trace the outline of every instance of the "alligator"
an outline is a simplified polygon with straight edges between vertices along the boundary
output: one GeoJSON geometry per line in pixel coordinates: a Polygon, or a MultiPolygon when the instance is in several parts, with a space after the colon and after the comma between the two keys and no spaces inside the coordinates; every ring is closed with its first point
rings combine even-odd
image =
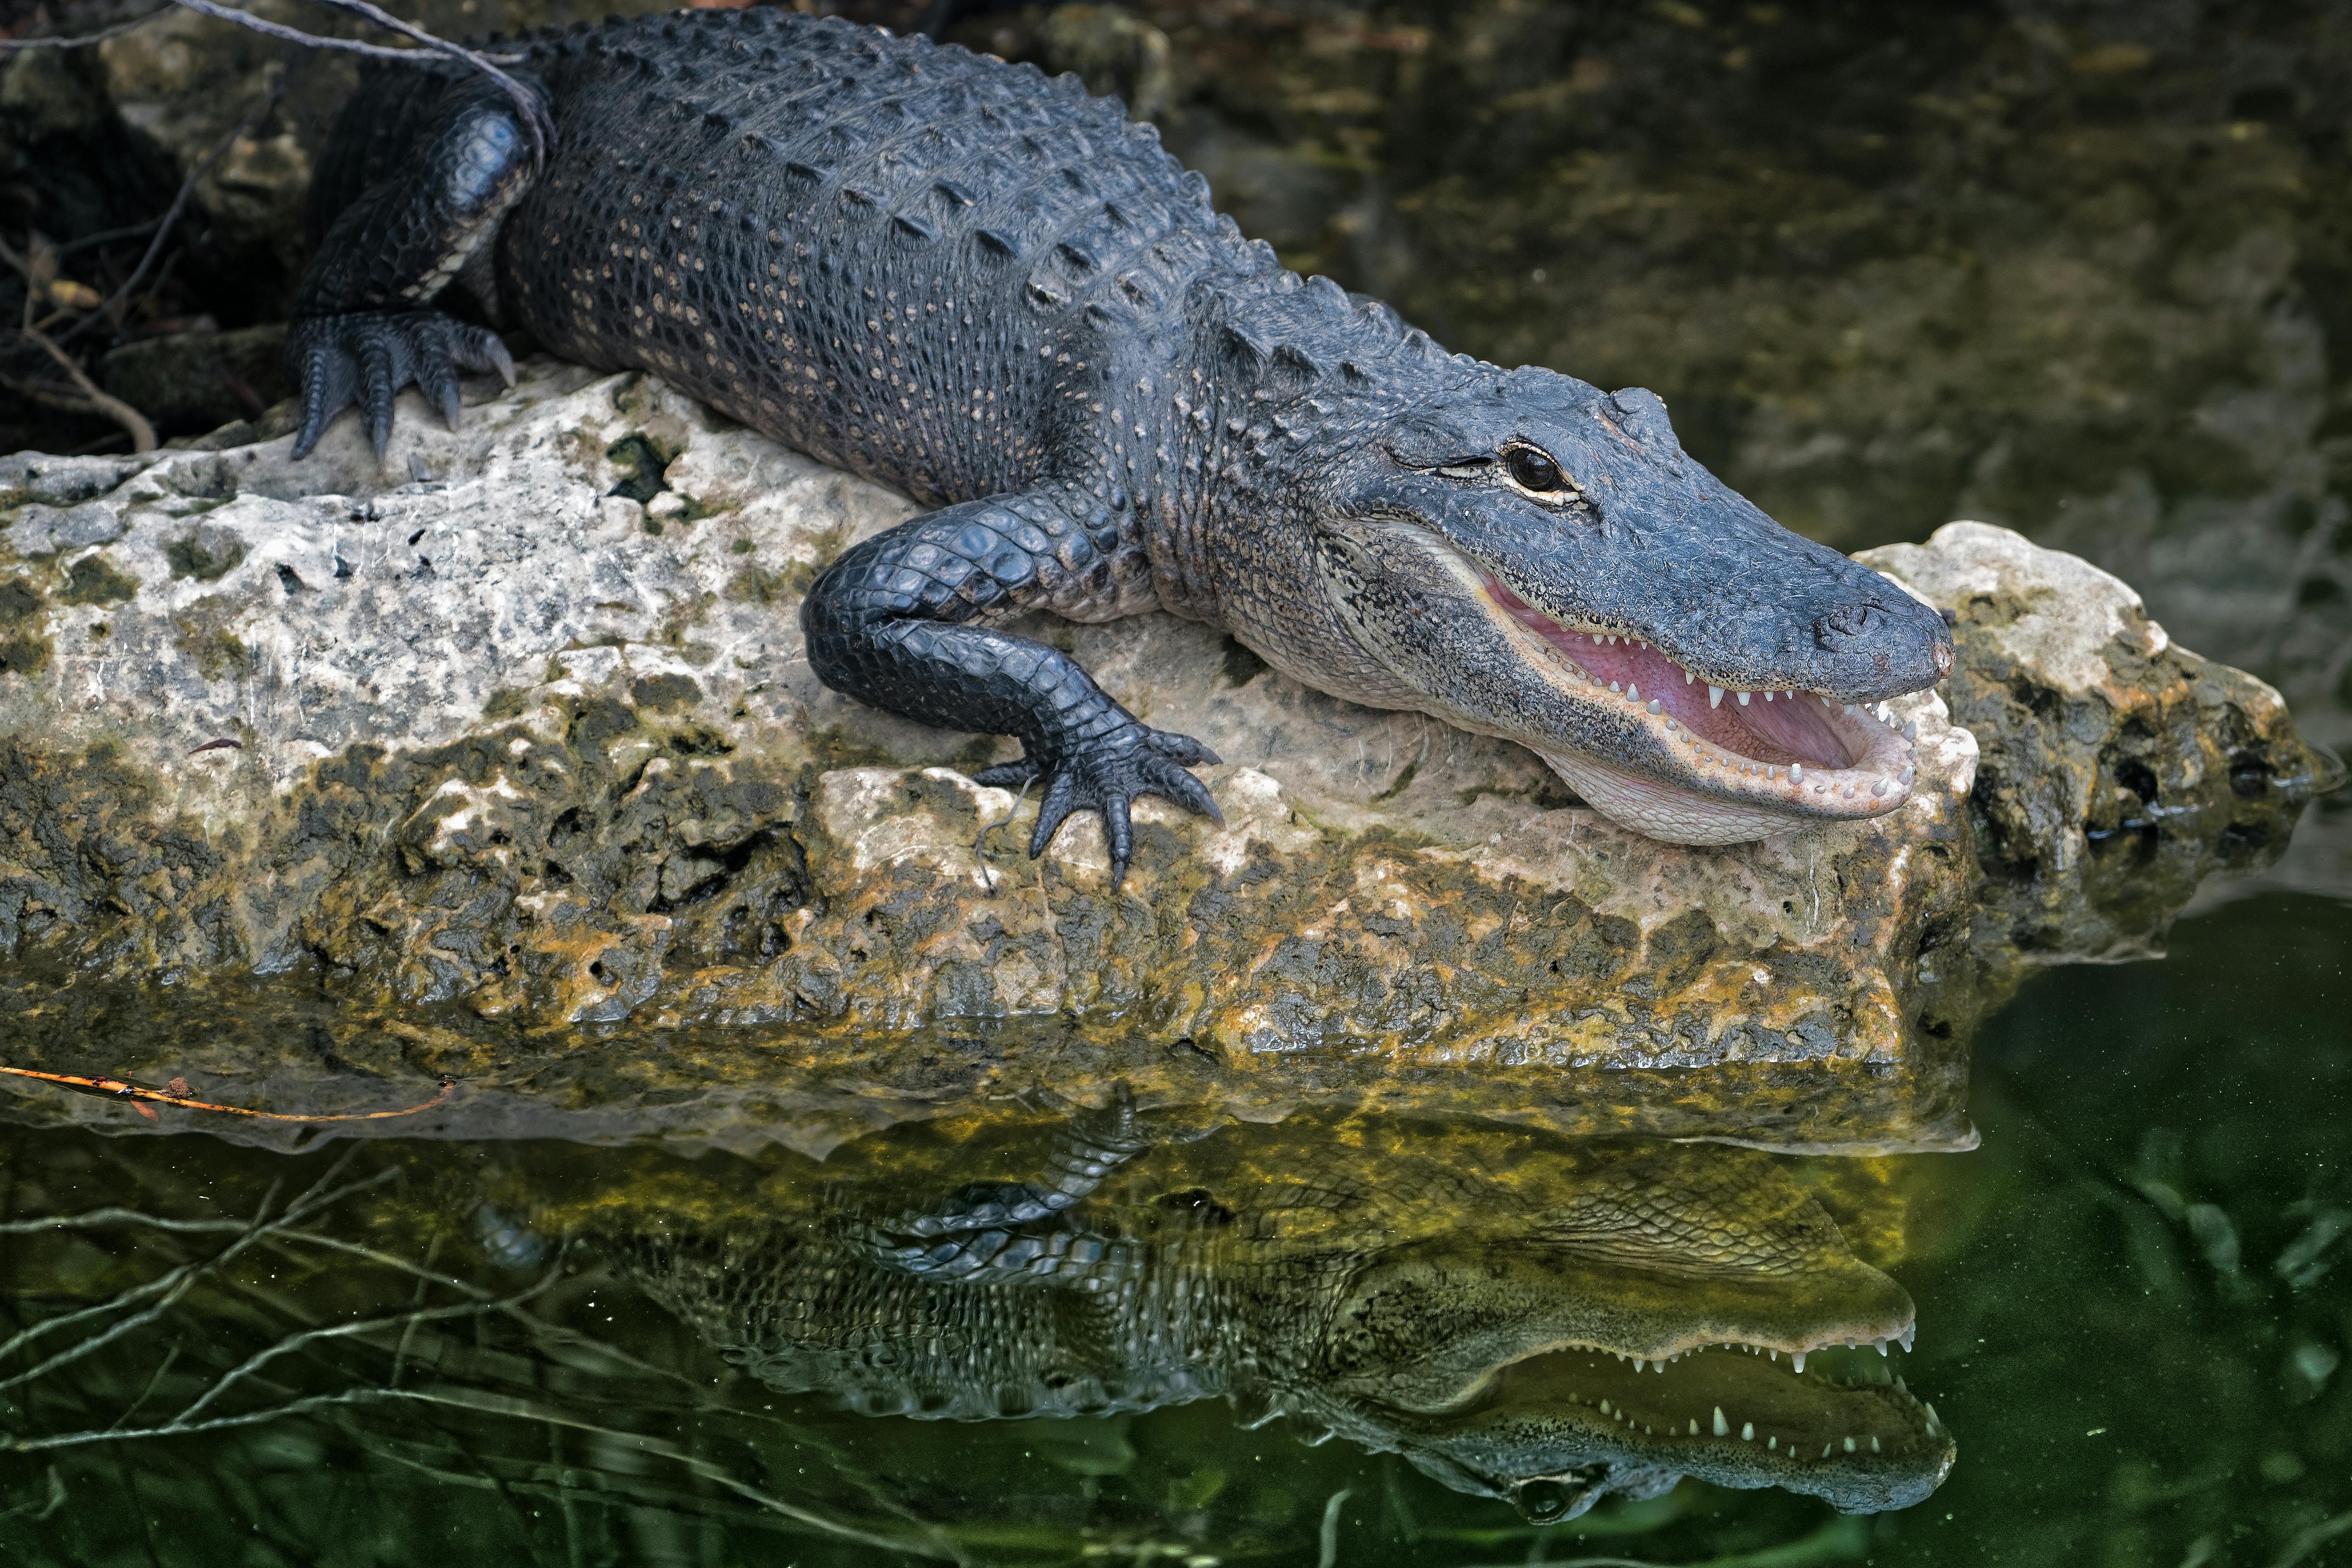
{"type": "Polygon", "coordinates": [[[843,552],[813,584],[799,612],[811,668],[827,687],[926,725],[1016,737],[1023,754],[975,775],[985,785],[1043,787],[1033,857],[1075,811],[1099,812],[1117,882],[1132,856],[1131,801],[1152,793],[1214,819],[1217,805],[1192,768],[1219,760],[1201,741],[1146,726],[1066,653],[1003,625],[1028,611],[1096,622],[1158,608],[1221,627],[1277,670],[1341,699],[1423,713],[1530,747],[1596,810],[1637,832],[1683,844],[1725,844],[1899,807],[1915,780],[1912,727],[1894,727],[1885,701],[1934,685],[1952,664],[1948,626],[1889,580],[1782,528],[1685,453],[1658,396],[1448,353],[1381,302],[1292,272],[1213,208],[1207,183],[1081,83],[916,38],[769,7],[685,12],[530,37],[509,52],[515,90],[453,66],[376,67],[342,110],[311,194],[316,255],[299,287],[287,356],[299,392],[298,456],[353,402],[380,458],[407,383],[457,420],[459,371],[512,370],[499,337],[436,307],[450,285],[555,353],[596,368],[651,371],[767,435],[911,496],[926,511],[843,552]]]}
{"type": "Polygon", "coordinates": [[[1047,1156],[1017,1144],[982,1155],[1022,1178],[968,1183],[926,1199],[912,1158],[866,1152],[877,1176],[841,1174],[856,1157],[828,1159],[824,1185],[761,1192],[746,1221],[688,1218],[600,1239],[600,1250],[732,1362],[783,1393],[826,1392],[866,1415],[963,1420],[1110,1415],[1223,1396],[1251,1426],[1284,1417],[1310,1443],[1335,1434],[1373,1451],[1392,1451],[1455,1490],[1508,1500],[1537,1523],[1567,1521],[1608,1496],[1654,1497],[1687,1475],[1732,1488],[1784,1487],[1858,1513],[1908,1506],[1933,1492],[1956,1457],[1951,1434],[1881,1357],[1913,1338],[1914,1308],[1900,1285],[1854,1256],[1832,1218],[1765,1155],[1721,1147],[1578,1145],[1512,1128],[1297,1117],[1277,1127],[1239,1124],[1181,1139],[1100,1113],[1057,1134],[1047,1156]]]}

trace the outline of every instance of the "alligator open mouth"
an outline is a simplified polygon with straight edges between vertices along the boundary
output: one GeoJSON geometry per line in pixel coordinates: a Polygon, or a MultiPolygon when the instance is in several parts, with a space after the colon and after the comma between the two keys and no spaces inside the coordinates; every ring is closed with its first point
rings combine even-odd
{"type": "Polygon", "coordinates": [[[1932,1492],[1950,1469],[1956,1446],[1931,1406],[1915,1396],[1885,1359],[1883,1342],[1874,1347],[1826,1347],[1794,1355],[1758,1345],[1723,1343],[1652,1362],[1579,1345],[1545,1350],[1499,1366],[1444,1420],[1454,1431],[1507,1444],[1510,1433],[1549,1432],[1577,1461],[1556,1476],[1497,1476],[1492,1479],[1533,1521],[1549,1523],[1575,1515],[1608,1491],[1616,1467],[1691,1475],[1732,1487],[1776,1485],[1824,1498],[1849,1512],[1909,1506],[1932,1492]]]}
{"type": "Polygon", "coordinates": [[[1948,1467],[1953,1445],[1932,1406],[1913,1396],[1902,1378],[1874,1356],[1817,1353],[1810,1372],[1797,1372],[1793,1360],[1732,1344],[1685,1359],[1664,1378],[1650,1378],[1605,1353],[1569,1349],[1536,1355],[1499,1369],[1476,1403],[1484,1413],[1538,1407],[1557,1414],[1563,1405],[1616,1427],[1647,1460],[1704,1476],[1731,1468],[1750,1473],[1785,1469],[1778,1482],[1805,1490],[1796,1472],[1834,1464],[1850,1493],[1853,1471],[1876,1472],[1897,1497],[1930,1490],[1948,1467]]]}
{"type": "Polygon", "coordinates": [[[1688,842],[1728,842],[1796,827],[1790,818],[1857,818],[1879,815],[1904,803],[1916,775],[1916,720],[1897,725],[1885,703],[1850,702],[1834,694],[1792,686],[1748,689],[1717,684],[1640,635],[1621,628],[1566,624],[1527,602],[1491,573],[1479,572],[1482,586],[1496,612],[1534,639],[1589,696],[1611,701],[1659,740],[1684,776],[1680,784],[1646,768],[1640,778],[1599,758],[1541,753],[1601,810],[1652,835],[1688,842]]]}

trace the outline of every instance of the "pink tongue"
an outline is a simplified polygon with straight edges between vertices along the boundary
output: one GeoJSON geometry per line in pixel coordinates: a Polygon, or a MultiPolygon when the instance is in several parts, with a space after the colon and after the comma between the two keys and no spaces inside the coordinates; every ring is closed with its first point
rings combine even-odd
{"type": "Polygon", "coordinates": [[[1659,702],[1661,714],[1671,715],[1688,731],[1717,746],[1755,761],[1782,766],[1792,761],[1828,770],[1852,766],[1849,750],[1831,727],[1819,699],[1808,693],[1767,703],[1759,692],[1743,707],[1728,691],[1719,706],[1710,706],[1706,685],[1688,679],[1681,666],[1655,648],[1622,642],[1594,642],[1591,634],[1570,632],[1490,579],[1488,591],[1519,620],[1603,684],[1635,689],[1643,700],[1659,702]]]}

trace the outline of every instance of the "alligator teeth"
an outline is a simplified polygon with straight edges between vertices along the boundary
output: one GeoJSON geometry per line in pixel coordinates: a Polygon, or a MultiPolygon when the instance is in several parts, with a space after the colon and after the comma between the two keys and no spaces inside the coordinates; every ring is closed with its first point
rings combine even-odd
{"type": "MultiPolygon", "coordinates": [[[[1792,1353],[1792,1363],[1794,1370],[1800,1376],[1803,1373],[1806,1357],[1806,1353],[1802,1352],[1792,1353]]],[[[1792,766],[1792,776],[1795,771],[1792,766]]]]}
{"type": "Polygon", "coordinates": [[[1743,690],[1736,694],[1739,706],[1748,706],[1750,702],[1751,693],[1743,690]]]}
{"type": "Polygon", "coordinates": [[[1773,701],[1776,694],[1772,690],[1768,690],[1763,693],[1764,700],[1768,703],[1773,701]]]}
{"type": "Polygon", "coordinates": [[[1716,1406],[1713,1411],[1713,1435],[1719,1437],[1728,1437],[1729,1429],[1727,1422],[1719,1406],[1716,1406]]]}
{"type": "Polygon", "coordinates": [[[1610,684],[1610,690],[1613,693],[1619,693],[1622,689],[1621,683],[1612,680],[1610,684]]]}
{"type": "Polygon", "coordinates": [[[1688,1435],[1698,1435],[1698,1425],[1696,1418],[1690,1418],[1688,1422],[1688,1435]]]}
{"type": "Polygon", "coordinates": [[[1850,716],[1858,714],[1859,705],[1850,703],[1843,705],[1843,714],[1850,716]]]}
{"type": "Polygon", "coordinates": [[[1792,762],[1789,768],[1789,777],[1791,782],[1801,782],[1802,777],[1801,764],[1792,762]]]}
{"type": "Polygon", "coordinates": [[[1848,1436],[1843,1439],[1844,1451],[1850,1453],[1857,1452],[1858,1446],[1855,1437],[1848,1436]]]}
{"type": "Polygon", "coordinates": [[[1755,1427],[1752,1422],[1747,1422],[1742,1424],[1740,1435],[1743,1441],[1753,1441],[1755,1427]]]}
{"type": "MultiPolygon", "coordinates": [[[[1873,786],[1871,793],[1874,798],[1883,797],[1887,793],[1889,787],[1889,781],[1882,778],[1873,786]]],[[[1882,1345],[1882,1354],[1884,1350],[1882,1345]]]]}
{"type": "Polygon", "coordinates": [[[1646,711],[1654,715],[1658,714],[1661,710],[1661,702],[1656,699],[1653,699],[1647,704],[1646,711]]]}
{"type": "Polygon", "coordinates": [[[1879,1354],[1884,1358],[1889,1355],[1888,1342],[1883,1340],[1876,1343],[1876,1347],[1879,1354]]]}
{"type": "Polygon", "coordinates": [[[1630,700],[1639,702],[1638,685],[1630,681],[1627,683],[1626,695],[1630,700]]]}
{"type": "Polygon", "coordinates": [[[1637,1374],[1647,1369],[1647,1364],[1645,1358],[1635,1357],[1633,1364],[1637,1374]]]}
{"type": "Polygon", "coordinates": [[[1685,685],[1695,683],[1695,674],[1686,670],[1685,672],[1685,685]]]}
{"type": "Polygon", "coordinates": [[[1902,733],[1906,740],[1916,742],[1917,736],[1917,725],[1916,720],[1906,721],[1902,733]]]}
{"type": "Polygon", "coordinates": [[[1598,633],[1592,633],[1591,638],[1592,642],[1595,645],[1599,645],[1602,643],[1604,640],[1601,634],[1598,633]]]}
{"type": "Polygon", "coordinates": [[[1708,688],[1710,705],[1711,708],[1719,706],[1724,693],[1722,688],[1710,685],[1708,688]]]}

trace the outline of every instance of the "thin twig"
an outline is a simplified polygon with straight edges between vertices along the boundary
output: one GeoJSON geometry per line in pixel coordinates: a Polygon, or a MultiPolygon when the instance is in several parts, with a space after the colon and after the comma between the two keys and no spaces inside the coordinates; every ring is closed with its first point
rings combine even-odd
{"type": "Polygon", "coordinates": [[[532,150],[534,168],[543,166],[552,128],[539,96],[498,67],[523,59],[522,54],[488,55],[446,40],[393,16],[363,0],[318,0],[321,4],[354,14],[418,42],[423,49],[400,49],[306,33],[284,25],[268,22],[241,9],[212,0],[174,0],[175,4],[214,18],[235,23],[270,36],[312,47],[358,53],[375,58],[415,63],[425,54],[436,54],[469,66],[495,81],[518,107],[532,150]]]}
{"type": "Polygon", "coordinates": [[[766,1494],[715,1464],[658,1437],[601,1425],[534,1406],[520,1399],[473,1390],[402,1389],[366,1387],[294,1399],[275,1406],[191,1423],[110,1431],[89,1431],[13,1439],[1,1446],[20,1454],[96,1443],[189,1436],[254,1425],[335,1407],[380,1401],[397,1401],[445,1406],[565,1427],[625,1441],[651,1455],[679,1464],[690,1472],[782,1516],[840,1538],[897,1552],[967,1562],[969,1556],[934,1529],[928,1529],[929,1541],[896,1539],[857,1528],[766,1494]]]}
{"type": "Polygon", "coordinates": [[[176,1362],[184,1346],[184,1341],[175,1341],[149,1380],[140,1396],[110,1424],[110,1430],[122,1427],[155,1392],[176,1362]]]}
{"type": "MultiPolygon", "coordinates": [[[[519,110],[531,142],[534,169],[543,167],[552,127],[541,97],[494,65],[493,57],[440,37],[389,14],[368,0],[317,0],[320,4],[361,16],[377,26],[402,34],[424,47],[469,65],[499,84],[519,110]]],[[[499,57],[509,64],[520,60],[522,56],[499,57]]]]}
{"type": "Polygon", "coordinates": [[[89,34],[75,36],[51,36],[30,38],[0,40],[0,54],[47,48],[66,49],[94,46],[133,30],[171,11],[174,7],[167,5],[160,8],[127,21],[112,25],[89,34]]]}
{"type": "Polygon", "coordinates": [[[0,1347],[1,1357],[64,1324],[116,1309],[143,1296],[160,1293],[163,1298],[155,1304],[22,1373],[0,1380],[0,1390],[29,1383],[162,1316],[205,1272],[217,1268],[261,1239],[360,1191],[394,1177],[398,1173],[390,1170],[320,1195],[320,1186],[349,1163],[354,1152],[347,1152],[313,1187],[276,1219],[266,1222],[267,1199],[246,1233],[213,1257],[180,1269],[103,1303],[32,1325],[0,1347]]]}
{"type": "Polygon", "coordinates": [[[61,368],[93,408],[121,425],[130,434],[135,454],[154,451],[158,444],[154,427],[140,412],[128,403],[100,390],[73,358],[65,353],[57,342],[34,327],[20,328],[21,334],[45,350],[61,368]]]}
{"type": "Polygon", "coordinates": [[[191,199],[199,181],[282,99],[285,89],[282,82],[266,94],[262,101],[219,141],[187,175],[161,220],[155,235],[131,276],[105,300],[59,338],[68,343],[99,319],[112,320],[115,308],[136,293],[170,238],[177,220],[191,199]]]}
{"type": "Polygon", "coordinates": [[[163,221],[161,216],[115,229],[100,231],[79,236],[58,246],[57,254],[61,257],[79,250],[121,240],[142,236],[152,232],[163,221]]]}
{"type": "Polygon", "coordinates": [[[227,21],[273,37],[308,47],[356,54],[373,58],[416,63],[425,57],[425,52],[310,34],[285,25],[270,22],[233,6],[214,4],[212,0],[174,0],[174,4],[215,19],[227,21]]]}
{"type": "Polygon", "coordinates": [[[194,1233],[215,1233],[245,1230],[250,1221],[236,1219],[200,1220],[170,1219],[121,1207],[110,1207],[68,1216],[56,1216],[37,1219],[0,1222],[0,1234],[37,1234],[55,1230],[80,1229],[116,1224],[139,1224],[167,1230],[194,1233]]]}
{"type": "Polygon", "coordinates": [[[165,1429],[189,1427],[200,1413],[240,1380],[278,1356],[317,1341],[359,1335],[407,1323],[411,1325],[457,1316],[476,1314],[502,1306],[518,1305],[547,1291],[563,1277],[563,1260],[560,1258],[541,1279],[520,1293],[491,1303],[467,1301],[432,1309],[415,1309],[386,1318],[351,1321],[295,1334],[260,1350],[223,1375],[165,1426],[165,1429]]]}
{"type": "Polygon", "coordinates": [[[199,1101],[167,1089],[155,1089],[122,1080],[89,1075],[56,1073],[0,1065],[0,1075],[23,1077],[106,1098],[168,1104],[188,1109],[235,1114],[263,1120],[310,1124],[397,1118],[415,1114],[445,1103],[455,1087],[455,1079],[444,1076],[437,1093],[430,1100],[400,1109],[365,1113],[306,1114],[268,1112],[199,1101]]]}

